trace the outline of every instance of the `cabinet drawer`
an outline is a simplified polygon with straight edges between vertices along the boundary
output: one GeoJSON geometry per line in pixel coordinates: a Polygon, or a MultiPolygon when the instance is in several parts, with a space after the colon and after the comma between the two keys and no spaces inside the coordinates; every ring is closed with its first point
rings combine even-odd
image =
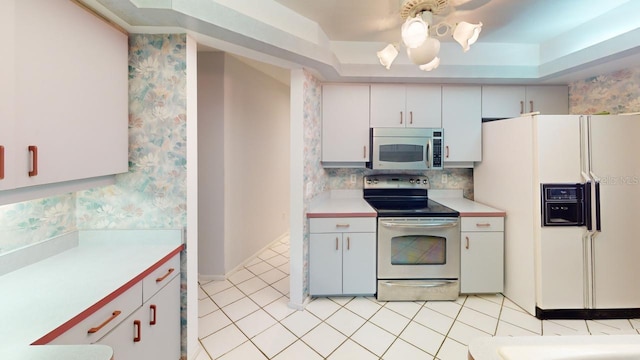
{"type": "Polygon", "coordinates": [[[504,231],[504,217],[461,217],[461,231],[504,231]]]}
{"type": "Polygon", "coordinates": [[[144,303],[148,300],[157,292],[167,284],[180,273],[180,253],[178,253],[144,278],[142,282],[143,287],[142,291],[144,303]]]}
{"type": "Polygon", "coordinates": [[[124,320],[138,308],[142,305],[142,283],[138,282],[119,296],[114,299],[102,307],[70,329],[53,340],[49,344],[67,345],[76,344],[90,344],[95,342],[124,320]]]}
{"type": "Polygon", "coordinates": [[[324,233],[347,232],[376,232],[376,217],[352,217],[350,218],[314,218],[310,219],[310,233],[324,233]]]}

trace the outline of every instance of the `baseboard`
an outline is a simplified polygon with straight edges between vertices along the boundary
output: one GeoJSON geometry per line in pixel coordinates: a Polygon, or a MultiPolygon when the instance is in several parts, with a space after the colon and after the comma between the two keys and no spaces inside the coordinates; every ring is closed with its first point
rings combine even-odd
{"type": "Polygon", "coordinates": [[[296,310],[301,311],[305,310],[306,306],[308,305],[311,300],[311,296],[307,296],[302,303],[296,303],[290,302],[288,303],[288,307],[289,307],[296,310]]]}
{"type": "Polygon", "coordinates": [[[198,274],[200,280],[209,281],[222,281],[227,279],[231,275],[238,271],[243,269],[246,265],[255,259],[264,251],[272,247],[275,243],[279,242],[289,236],[289,231],[284,233],[272,241],[249,257],[244,261],[229,271],[224,274],[220,274],[208,275],[198,274]]]}
{"type": "Polygon", "coordinates": [[[556,319],[577,319],[582,320],[605,319],[621,319],[640,318],[640,308],[627,308],[605,309],[547,309],[543,310],[536,306],[536,317],[541,320],[556,319]]]}

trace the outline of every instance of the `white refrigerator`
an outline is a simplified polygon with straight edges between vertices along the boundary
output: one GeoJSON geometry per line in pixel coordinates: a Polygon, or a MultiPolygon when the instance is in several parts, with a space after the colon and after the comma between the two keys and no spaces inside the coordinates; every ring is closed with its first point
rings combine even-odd
{"type": "Polygon", "coordinates": [[[505,296],[530,313],[541,318],[624,318],[640,316],[640,115],[600,116],[554,115],[531,115],[517,118],[486,122],[482,126],[483,161],[474,168],[474,196],[476,201],[506,210],[505,227],[505,296]],[[585,191],[590,198],[585,215],[591,223],[591,230],[584,226],[543,226],[541,183],[589,184],[585,191]]]}

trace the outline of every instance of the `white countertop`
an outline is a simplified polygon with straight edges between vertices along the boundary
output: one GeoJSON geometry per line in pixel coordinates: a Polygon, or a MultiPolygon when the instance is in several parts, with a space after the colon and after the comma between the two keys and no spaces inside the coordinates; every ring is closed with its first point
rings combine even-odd
{"type": "Polygon", "coordinates": [[[39,355],[49,359],[111,359],[110,347],[94,346],[63,346],[29,345],[103,299],[146,270],[173,251],[182,246],[182,230],[106,230],[98,231],[77,231],[78,245],[60,253],[0,276],[0,287],[2,293],[0,303],[0,359],[37,359],[39,355]],[[64,358],[47,353],[47,349],[57,353],[64,352],[65,348],[69,351],[64,358]],[[78,357],[83,354],[88,357],[78,357]]]}
{"type": "MultiPolygon", "coordinates": [[[[362,190],[333,190],[322,194],[312,200],[307,213],[307,218],[338,217],[376,217],[377,213],[363,198],[362,190]]],[[[446,190],[430,189],[428,194],[431,199],[455,210],[459,212],[461,217],[503,217],[507,215],[504,211],[464,198],[462,190],[446,190]]]]}
{"type": "Polygon", "coordinates": [[[465,198],[463,197],[462,190],[437,190],[429,190],[428,194],[431,199],[443,205],[451,208],[459,212],[461,217],[502,217],[506,216],[506,212],[465,198]]]}
{"type": "Polygon", "coordinates": [[[376,217],[377,213],[363,198],[362,190],[332,190],[317,197],[312,200],[307,213],[307,218],[338,217],[376,217]]]}

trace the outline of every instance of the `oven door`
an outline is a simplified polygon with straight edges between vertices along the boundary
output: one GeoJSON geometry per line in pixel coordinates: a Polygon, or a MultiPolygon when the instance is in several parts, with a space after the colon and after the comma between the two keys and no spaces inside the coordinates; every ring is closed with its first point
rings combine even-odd
{"type": "Polygon", "coordinates": [[[446,217],[440,218],[378,218],[378,279],[458,279],[460,271],[460,233],[459,218],[446,217]]]}

